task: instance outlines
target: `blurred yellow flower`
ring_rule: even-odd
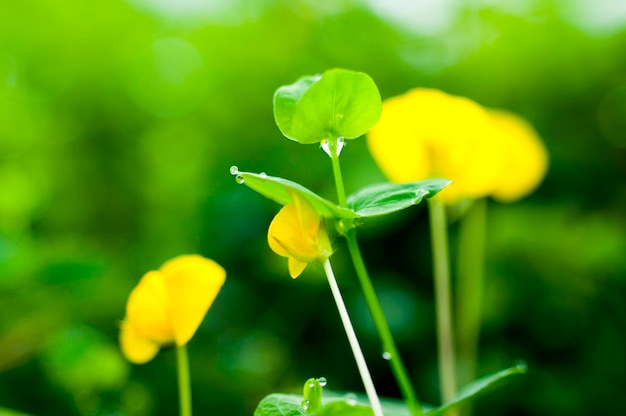
[[[120,343],[123,354],[129,361],[139,364],[150,361],[158,352],[162,346],[172,344],[179,346],[185,345],[193,336],[224,283],[226,275],[225,270],[215,262],[198,255],[183,255],[166,262],[159,270],[146,273],[130,294],[126,308],[126,317],[120,327]]]
[[[324,262],[332,253],[332,247],[325,227],[324,220],[310,203],[296,192],[290,192],[293,201],[282,208],[270,224],[268,232],[268,242],[271,249],[280,256],[288,257],[288,265],[290,276],[294,278],[298,277],[309,263],[315,261]]]
[[[385,175],[393,182],[406,182],[436,177],[450,179],[454,182],[434,197],[445,203],[453,203],[465,198],[477,198],[491,196],[500,201],[511,201],[521,198],[534,190],[545,176],[548,163],[548,154],[540,138],[527,122],[515,115],[504,111],[487,110],[469,99],[450,95],[437,90],[418,88],[396,97],[384,100],[381,121],[369,132],[367,140],[371,154]]]
[[[494,191],[503,168],[501,136],[486,110],[476,103],[466,98],[453,96],[437,90],[417,88],[397,97],[384,100],[381,121],[369,132],[367,141],[371,154],[385,175],[393,182],[406,182],[436,177],[450,179],[454,182],[435,197],[445,202],[455,202],[463,198],[476,198],[488,195]]]
[[[502,140],[505,146],[505,151],[503,157],[506,171],[502,174],[498,185],[492,194],[494,199],[504,202],[509,202],[520,199],[534,191],[546,175],[548,164],[548,156],[547,149],[538,135],[528,122],[514,114],[500,110],[489,110],[492,120],[503,136]]]

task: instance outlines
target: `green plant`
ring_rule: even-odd
[[[263,399],[254,416],[295,415],[404,415],[438,415],[452,411],[478,394],[509,376],[526,372],[524,363],[474,381],[457,391],[453,380],[455,371],[450,322],[442,324],[447,328],[439,332],[440,343],[449,349],[442,389],[446,394],[443,405],[433,408],[421,403],[412,385],[411,379],[397,350],[396,345],[375,292],[357,241],[357,228],[370,217],[388,215],[433,197],[450,184],[449,180],[437,178],[410,182],[373,184],[346,196],[339,158],[346,142],[367,133],[379,120],[382,109],[380,96],[373,80],[367,74],[341,69],[332,69],[323,74],[301,78],[293,84],[281,87],[274,94],[274,113],[277,125],[287,138],[303,144],[319,143],[322,150],[330,157],[337,193],[337,204],[323,198],[302,185],[282,178],[242,171],[233,165],[230,171],[238,182],[285,206],[273,221],[284,223],[278,237],[272,224],[268,233],[269,246],[278,254],[289,258],[290,273],[295,279],[310,261],[321,262],[326,274],[362,377],[367,397],[345,398],[338,397],[324,398],[321,406],[302,406],[303,400],[300,396],[272,394]],[[381,340],[384,356],[389,362],[404,399],[403,403],[378,397],[366,364],[351,326],[330,262],[331,252],[328,247],[324,221],[333,222],[336,229],[345,239],[371,315]],[[437,281],[443,282],[437,291],[438,310],[451,319],[447,252],[444,209],[440,202],[434,201],[430,204],[433,214],[433,240],[435,247]],[[310,379],[305,386],[305,398],[308,385],[312,383],[317,401],[322,389]]]

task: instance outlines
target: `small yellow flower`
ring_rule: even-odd
[[[397,97],[384,100],[381,121],[369,132],[367,141],[371,154],[385,175],[393,182],[406,182],[436,177],[450,179],[454,182],[435,197],[450,204],[464,198],[476,198],[485,196],[493,192],[502,170],[502,145],[499,133],[486,110],[476,103],[466,98],[453,96],[437,90],[417,88]]]
[[[126,317],[122,323],[120,331],[120,343],[122,352],[129,361],[139,364],[147,362],[154,358],[162,346],[172,344],[183,346],[192,338],[223,285],[226,277],[225,270],[215,262],[198,255],[183,255],[166,262],[159,270],[146,273],[130,294],[126,308]]]
[[[499,110],[490,110],[489,112],[496,126],[502,134],[502,139],[505,146],[504,159],[506,170],[500,177],[500,182],[492,194],[494,199],[504,202],[510,202],[521,198],[531,193],[541,182],[546,175],[548,164],[548,152],[541,139],[529,123],[514,114]]]
[[[271,223],[268,232],[268,242],[271,249],[280,256],[288,257],[288,265],[290,276],[294,278],[298,277],[309,263],[315,261],[324,262],[332,253],[332,249],[323,219],[309,202],[294,191],[291,195],[293,201],[282,208]]]

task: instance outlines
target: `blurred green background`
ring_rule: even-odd
[[[131,366],[120,357],[116,333],[130,291],[145,272],[182,253],[200,253],[221,263],[228,271],[228,281],[189,347],[196,414],[250,415],[261,397],[273,391],[298,392],[306,378],[325,376],[333,390],[363,390],[324,278],[314,266],[295,281],[288,277],[285,260],[271,253],[265,241],[268,223],[280,207],[235,182],[228,167],[288,177],[334,200],[331,168],[326,156],[313,145],[302,146],[283,138],[272,120],[273,90],[302,76],[338,66],[367,72],[376,81],[384,99],[421,85],[472,98],[484,105],[512,110],[530,120],[545,140],[551,156],[550,172],[538,192],[514,205],[489,204],[487,290],[479,374],[507,367],[520,358],[528,361],[530,373],[476,401],[478,415],[548,415],[626,414],[626,213],[626,6],[619,0],[448,0],[444,1],[232,0],[64,0],[54,1],[0,1],[0,407],[35,415],[172,415],[178,412],[174,353],[167,349],[145,366]],[[369,222],[359,231],[362,248],[395,336],[423,400],[438,404],[434,317],[427,218],[421,206],[385,219]],[[335,267],[381,394],[400,397],[384,360],[342,241],[336,241]],[[348,192],[383,178],[369,156],[363,138],[350,143],[341,155]],[[457,225],[453,223],[451,242],[454,248]]]

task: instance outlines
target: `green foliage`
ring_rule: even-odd
[[[547,143],[553,161],[548,178],[537,194],[515,205],[489,204],[488,289],[483,305],[486,322],[479,373],[503,367],[517,355],[532,360],[533,371],[509,388],[514,394],[491,395],[477,403],[477,415],[626,414],[626,402],[613,400],[625,391],[626,375],[622,368],[626,306],[626,233],[624,179],[624,134],[609,141],[604,132],[621,133],[622,98],[626,33],[623,18],[588,1],[430,2],[431,12],[404,14],[409,30],[352,1],[221,2],[217,11],[180,18],[178,14],[138,11],[135,5],[200,4],[137,0],[101,2],[0,2],[0,262],[0,405],[26,414],[171,416],[177,414],[177,397],[171,381],[173,350],[146,366],[133,366],[130,384],[103,397],[98,410],[77,408],[77,400],[50,370],[46,346],[78,324],[92,327],[116,349],[117,327],[129,292],[145,271],[176,254],[197,252],[218,258],[229,272],[229,282],[189,348],[194,362],[194,409],[198,414],[251,415],[261,396],[280,388],[295,388],[317,368],[342,388],[354,384],[351,365],[341,353],[343,337],[311,336],[309,331],[330,329],[326,292],[312,278],[294,283],[284,276],[284,263],[267,253],[264,231],[277,206],[233,184],[225,169],[233,162],[252,170],[305,179],[308,188],[329,196],[333,177],[321,161],[302,162],[312,150],[282,138],[272,118],[270,98],[278,85],[333,67],[354,68],[372,75],[385,98],[418,86],[434,87],[519,113],[530,120]],[[391,330],[403,335],[402,345],[430,345],[433,335],[430,274],[425,253],[391,268],[385,262],[403,250],[427,253],[426,245],[413,237],[428,227],[423,218],[408,210],[358,231],[366,243],[364,254],[389,313]],[[349,191],[383,180],[361,140],[353,140],[341,156]],[[436,372],[434,349],[408,348],[407,360],[420,371],[410,373],[427,397],[434,398],[433,376]],[[367,313],[356,303],[355,322],[366,343],[376,344]],[[96,270],[55,266],[71,262],[99,264]],[[404,328],[392,315],[405,317],[408,310],[418,313]],[[388,372],[376,370],[375,379],[391,384]],[[588,32],[584,22],[594,21],[598,31]],[[298,358],[303,350],[310,352],[305,361]]]
[[[254,416],[271,416],[275,415],[286,416],[298,416],[305,415],[305,411],[302,405],[302,396],[283,394],[271,394],[262,399],[254,412]]]
[[[371,408],[363,405],[349,403],[345,401],[334,401],[327,404],[317,411],[312,414],[314,416],[373,416],[374,414]]]
[[[342,208],[335,204],[323,198],[299,184],[282,178],[265,175],[246,172],[237,172],[238,181],[243,183],[247,186],[264,196],[275,201],[282,205],[292,202],[292,198],[289,194],[289,191],[298,193],[315,207],[319,214],[326,218],[356,218],[359,216],[348,209]]]
[[[302,406],[304,402],[300,396],[284,394],[272,394],[265,397],[259,404],[253,416],[297,416],[305,414],[315,416],[369,416],[373,414],[372,409],[367,406],[367,398],[361,395],[349,394],[354,397],[348,399],[345,395],[336,394],[331,391],[322,400],[324,404],[320,409],[311,413],[304,411]],[[480,378],[461,388],[453,400],[437,408],[426,405],[423,410],[423,416],[440,416],[450,409],[455,408],[473,399],[491,389],[499,385],[513,376],[526,373],[527,367],[525,363],[521,362],[514,366]],[[382,398],[381,402],[385,416],[409,416],[410,414],[404,403],[394,399]],[[309,379],[305,385],[305,391],[309,383],[314,379]],[[321,396],[321,387],[319,392]]]
[[[282,133],[288,138],[305,144],[340,138],[351,139],[361,136],[374,126],[381,114],[381,99],[376,84],[367,74],[343,69],[331,69],[320,75],[302,77],[293,84],[280,87],[274,95],[274,114],[275,120]]]
[[[322,404],[322,384],[320,379],[310,378],[305,383],[303,389],[303,405],[305,406],[307,414],[314,412],[320,408]]]
[[[362,217],[370,217],[389,214],[416,205],[421,202],[423,198],[429,198],[434,196],[445,187],[449,185],[452,181],[441,179],[431,179],[427,180],[399,184],[387,183],[376,184],[366,187],[347,197],[347,201],[348,207]]]
[[[325,199],[301,185],[292,181],[283,178],[247,172],[232,171],[237,175],[237,180],[266,197],[284,205],[293,201],[288,192],[296,192],[309,201],[317,210],[321,216],[331,219],[350,219],[371,217],[390,214],[420,203],[422,199],[432,197],[451,182],[443,179],[435,179],[398,184],[386,183],[378,184],[366,187],[348,197],[348,205],[350,209],[343,208]]]
[[[425,415],[432,416],[437,416],[442,415],[449,409],[457,407],[481,394],[512,376],[526,373],[527,369],[526,364],[522,362],[513,367],[482,377],[461,388],[453,400],[432,411],[425,412]]]

